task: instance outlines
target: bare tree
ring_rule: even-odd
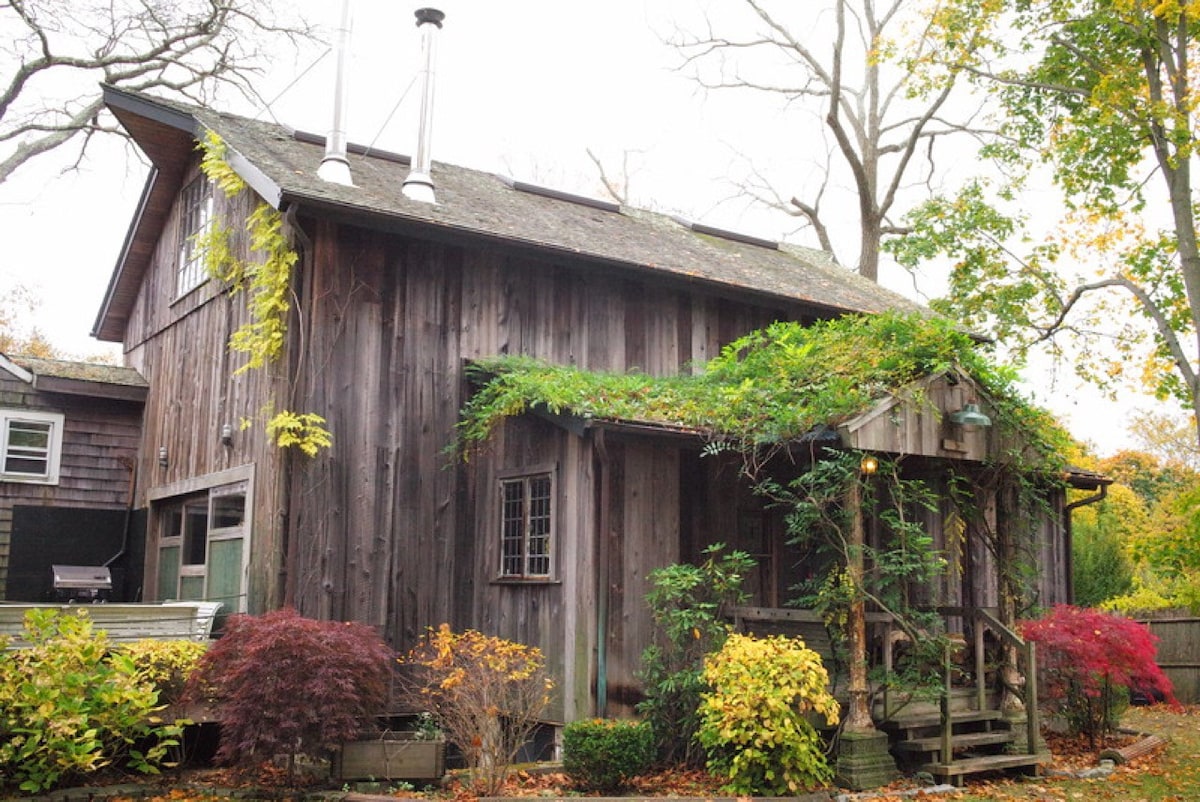
[[[957,73],[934,66],[922,0],[833,0],[799,3],[741,0],[748,20],[742,31],[731,30],[743,21],[706,21],[706,32],[679,34],[672,43],[684,55],[684,68],[707,90],[746,90],[762,93],[814,113],[819,127],[805,143],[797,143],[797,159],[815,151],[824,161],[821,184],[794,193],[777,189],[778,179],[756,172],[739,186],[743,194],[801,220],[814,233],[821,247],[831,251],[852,207],[857,213],[857,269],[863,276],[878,281],[881,239],[906,231],[893,222],[898,196],[911,185],[928,185],[938,176],[933,147],[940,136],[970,130],[970,111],[952,120],[941,116],[957,86]],[[835,181],[848,182],[852,198],[847,204],[830,203]],[[813,147],[828,136],[828,148]],[[728,28],[718,34],[715,24]]]
[[[274,9],[287,5],[261,0],[0,0],[0,184],[29,160],[72,142],[77,164],[95,135],[120,133],[103,111],[98,84],[103,82],[136,90],[153,90],[203,103],[223,84],[253,98],[255,77],[267,60],[267,53],[284,42],[294,45],[313,36],[310,28],[299,19],[287,17]]]

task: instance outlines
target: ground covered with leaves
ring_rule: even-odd
[[[1200,706],[1173,711],[1162,707],[1130,709],[1122,723],[1135,732],[1161,735],[1171,740],[1163,750],[1115,767],[1110,775],[1086,780],[1073,774],[1098,765],[1101,750],[1123,746],[1139,739],[1138,735],[1120,735],[1091,745],[1086,739],[1047,734],[1047,742],[1054,759],[1042,777],[999,775],[971,780],[963,790],[937,795],[936,799],[972,802],[1015,800],[1045,802],[1073,802],[1077,800],[1112,800],[1180,802],[1200,799]],[[328,780],[298,781],[280,766],[244,771],[201,769],[173,772],[154,781],[137,797],[155,802],[196,802],[233,797],[274,799],[297,798],[329,788]],[[624,794],[629,797],[723,797],[718,779],[702,771],[664,771],[636,778]],[[552,769],[526,768],[514,771],[502,792],[506,798],[579,796],[563,773]],[[469,802],[477,797],[463,779],[454,775],[436,789],[418,789],[400,785],[372,787],[348,786],[344,789],[398,797],[415,797],[452,802]],[[911,798],[901,795],[920,787],[914,778],[905,778],[873,795],[857,795],[856,800],[878,802]],[[114,802],[123,797],[109,797]]]

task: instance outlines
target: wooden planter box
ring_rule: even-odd
[[[344,743],[334,762],[334,773],[339,780],[430,780],[439,779],[445,774],[445,741],[441,739],[421,739],[408,732],[385,732],[379,738]]]

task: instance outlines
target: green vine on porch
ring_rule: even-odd
[[[875,315],[851,315],[806,326],[781,321],[736,340],[694,375],[656,377],[637,372],[619,374],[586,371],[576,367],[548,364],[519,355],[481,359],[472,366],[473,375],[483,385],[464,407],[456,447],[463,458],[485,442],[499,422],[535,407],[589,417],[650,422],[699,429],[716,442],[748,454],[792,443],[820,425],[833,426],[867,410],[883,396],[895,393],[920,403],[919,380],[958,367],[978,382],[995,411],[998,441],[1020,443],[999,458],[1004,467],[1024,475],[1057,476],[1069,438],[1049,414],[1024,400],[1015,389],[1015,371],[995,364],[980,353],[981,345],[949,320],[910,314],[886,313]]]
[[[242,259],[233,251],[231,229],[214,216],[206,230],[197,236],[196,245],[205,255],[206,266],[210,275],[228,284],[233,295],[246,292],[249,320],[230,335],[228,348],[247,355],[247,361],[235,371],[234,376],[250,370],[261,370],[278,361],[284,351],[290,307],[291,272],[299,257],[286,234],[282,213],[260,200],[246,220],[250,251],[263,255],[260,260]],[[268,435],[279,448],[295,447],[310,457],[331,446],[332,438],[324,418],[316,413],[285,410],[270,415],[264,427]],[[229,199],[247,190],[247,184],[228,163],[226,143],[210,129],[198,146],[202,152],[201,171]]]

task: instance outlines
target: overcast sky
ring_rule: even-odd
[[[726,177],[745,168],[749,158],[766,172],[788,168],[804,176],[807,160],[826,145],[810,135],[811,114],[743,94],[707,95],[674,69],[680,57],[664,43],[677,24],[694,25],[706,4],[726,13],[737,4],[682,0],[609,0],[603,3],[556,2],[552,0],[449,0],[436,5],[448,14],[438,40],[433,158],[580,192],[601,193],[597,171],[586,153],[590,147],[616,175],[625,159],[632,168],[630,190],[636,203],[770,238],[782,238],[796,227],[783,215],[748,211],[727,199],[733,192]],[[77,356],[120,350],[92,341],[89,334],[145,179],[146,168],[120,144],[106,143],[77,172],[58,178],[55,159],[40,159],[0,187],[0,292],[23,283],[43,298],[36,325],[58,346]],[[385,0],[355,0],[354,54],[348,130],[351,141],[406,153],[413,152],[419,95],[420,40],[412,12],[420,5]],[[276,100],[268,114],[229,97],[226,109],[277,121],[321,134],[329,127],[334,56],[316,45],[263,78],[263,96]],[[1104,454],[1126,444],[1118,410],[1078,387],[1072,378],[1041,373],[1029,382],[1038,400],[1063,416],[1076,436],[1093,441]],[[337,21],[340,0],[300,0],[312,19],[332,28]],[[913,281],[900,270],[884,268],[882,283],[914,297]],[[924,276],[920,289],[936,294],[936,276]]]

